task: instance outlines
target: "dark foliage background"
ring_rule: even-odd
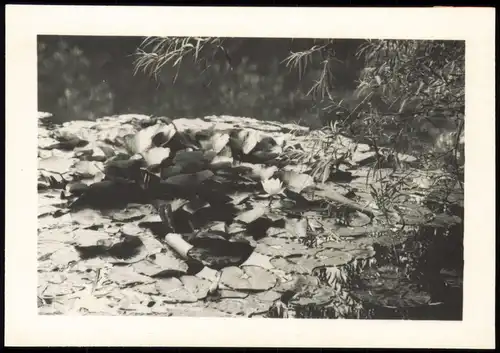
[[[283,62],[290,52],[304,50],[313,46],[313,39],[238,38],[225,40],[226,55],[221,52],[217,53],[208,69],[201,68],[191,60],[184,60],[179,70],[166,64],[157,80],[141,71],[134,75],[134,54],[144,38],[135,37],[38,36],[38,86],[39,110],[54,113],[57,120],[92,119],[111,114],[138,113],[171,116],[195,117],[216,114],[254,117],[262,120],[295,121],[314,127],[320,126],[330,113],[324,111],[319,99],[306,95],[321,69],[319,65],[309,67],[306,75],[300,78],[298,73],[290,70]],[[335,94],[342,97],[350,96],[356,87],[356,81],[364,63],[354,55],[362,40],[338,40],[336,44],[336,55],[339,60],[335,69]],[[177,73],[178,79],[172,82]]]

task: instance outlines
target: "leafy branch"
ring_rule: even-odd
[[[140,45],[135,54],[136,58],[134,62],[134,75],[141,71],[158,79],[160,72],[165,65],[169,64],[178,69],[173,80],[175,84],[178,76],[180,67],[184,60],[189,57],[193,58],[194,63],[198,64],[202,62],[207,63],[207,56],[211,53],[212,59],[220,51],[230,60],[229,56],[223,45],[223,39],[210,37],[147,37]]]

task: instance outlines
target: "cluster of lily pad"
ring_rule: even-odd
[[[339,240],[319,243],[317,248],[306,246],[304,240],[312,233],[316,235],[335,229],[348,237],[367,232],[375,212],[322,183],[318,184],[313,177],[300,171],[283,155],[297,147],[301,129],[295,126],[261,124],[252,119],[221,117],[202,119],[176,119],[131,115],[100,119],[96,122],[72,122],[51,128],[40,126],[39,145],[39,190],[52,201],[44,203],[41,214],[56,217],[60,222],[65,219],[83,229],[73,231],[73,261],[82,263],[101,258],[112,267],[102,271],[122,290],[138,284],[142,295],[156,296],[162,303],[193,303],[210,298],[253,298],[253,293],[269,293],[267,309],[288,291],[294,292],[286,306],[300,312],[311,303],[304,298],[329,306],[342,296],[351,271],[358,272],[373,265],[375,252],[369,244],[350,245]],[[320,212],[324,205],[332,202],[349,208],[354,227],[341,226],[329,217],[322,216]],[[299,289],[298,278],[313,275],[323,280],[305,290]],[[65,202],[57,203],[52,190],[60,190],[60,198]],[[353,312],[340,309],[341,317]],[[95,230],[105,228],[107,235]]]

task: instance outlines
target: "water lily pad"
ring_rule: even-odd
[[[362,227],[338,227],[332,230],[333,233],[339,237],[344,238],[354,238],[366,236],[371,234],[382,230],[383,228],[382,227],[373,225],[374,226]]]
[[[70,215],[73,222],[80,225],[85,226],[97,226],[111,222],[110,219],[102,215],[99,211],[91,209],[83,209],[76,212],[72,212]]]
[[[260,140],[261,136],[257,131],[249,129],[242,130],[236,131],[231,134],[230,141],[232,147],[236,150],[242,151],[243,154],[249,154],[255,147]]]
[[[284,281],[274,288],[274,290],[280,293],[289,292],[295,292],[293,293],[299,292],[306,288],[311,287],[315,288],[320,286],[320,282],[317,276],[297,274],[293,274],[289,280]]]
[[[38,168],[44,170],[61,174],[67,172],[74,163],[74,159],[54,156],[47,158],[43,159],[39,159]]]
[[[302,238],[306,237],[307,233],[307,227],[308,223],[307,218],[304,217],[300,219],[287,219],[285,224],[285,228],[289,236],[295,238]]]
[[[135,285],[140,284],[151,283],[155,281],[148,277],[135,272],[134,268],[129,266],[113,266],[109,271],[106,278],[116,283],[118,286],[123,287]]]
[[[151,261],[146,258],[146,259],[143,260],[130,265],[133,267],[134,271],[140,274],[147,276],[152,277],[163,270],[163,268],[157,264]]]
[[[290,301],[291,305],[302,306],[306,306],[310,305],[319,306],[323,306],[328,304],[332,302],[337,295],[337,293],[330,288],[326,287],[308,287],[307,289],[297,293]]]
[[[262,164],[240,163],[236,169],[240,171],[251,179],[257,181],[261,181],[266,180],[272,177],[278,170],[277,166],[272,166],[268,167]]]
[[[245,298],[249,296],[249,294],[248,292],[244,292],[232,290],[225,289],[221,289],[216,293],[218,294],[217,297],[218,299],[237,298]]]
[[[245,231],[246,229],[245,225],[238,223],[233,223],[228,226],[227,233],[232,235],[240,233]]]
[[[253,208],[238,215],[235,219],[236,220],[246,224],[252,223],[253,222],[264,215],[265,214],[267,210],[265,207],[259,206]]]
[[[324,249],[319,251],[315,254],[315,258],[319,260],[317,267],[322,267],[339,266],[344,265],[351,261],[353,257],[349,253],[342,251],[337,251],[339,250],[328,248],[330,249]]]
[[[103,231],[98,231],[82,229],[78,229],[72,232],[73,240],[74,244],[80,246],[86,246],[95,245],[102,241],[106,241],[110,239],[110,235]]]
[[[77,251],[72,247],[62,247],[57,250],[50,255],[50,264],[56,268],[63,268],[69,265],[70,263],[78,261],[80,257]]]
[[[173,270],[186,272],[188,270],[188,266],[185,261],[176,256],[171,252],[164,252],[160,253],[154,254],[148,257],[149,261],[157,265],[164,270],[168,269]]]
[[[165,147],[154,147],[150,149],[149,149],[145,152],[141,153],[148,166],[152,166],[159,165],[166,159],[170,156],[170,149]]]
[[[76,183],[71,183],[66,186],[66,191],[74,195],[80,195],[86,191],[89,187],[87,184],[80,182],[74,182]]]
[[[212,171],[208,170],[204,170],[197,173],[189,174],[182,174],[170,177],[166,181],[165,179],[165,184],[176,186],[181,186],[186,187],[197,186],[206,180],[211,178],[215,175]]]
[[[166,279],[161,279],[157,280],[156,284],[156,288],[162,297],[162,301],[169,303],[193,303],[198,301],[198,296],[185,287],[181,280],[174,278],[170,278]]]
[[[210,163],[210,169],[214,170],[225,169],[230,168],[235,160],[231,157],[225,156],[216,156]]]
[[[217,153],[219,153],[228,143],[230,138],[229,134],[223,133],[215,133],[211,138],[204,143],[200,142],[201,143],[203,148],[208,150],[212,150]]]
[[[88,161],[82,160],[84,161],[78,161],[73,167],[74,172],[80,175],[81,177],[86,178],[92,178],[98,173],[104,170],[104,166],[102,162]]]
[[[143,229],[142,229],[137,225],[133,223],[129,223],[122,226],[121,230],[124,234],[132,236],[136,236],[142,233],[143,233]]]
[[[348,216],[349,227],[362,227],[367,225],[371,223],[371,220],[369,216],[358,211],[356,211],[352,213]]]
[[[210,289],[212,285],[210,281],[193,276],[182,276],[180,279],[185,288],[190,292],[194,294],[194,295],[198,300],[206,298]]]
[[[321,265],[320,260],[312,258],[306,255],[300,256],[292,255],[294,256],[280,257],[272,258],[270,261],[273,266],[278,269],[282,270],[286,273],[295,274],[312,274],[313,269]]]
[[[130,151],[134,153],[142,153],[150,148],[154,146],[159,147],[164,147],[173,137],[176,133],[175,127],[171,124],[157,124],[142,129],[138,132],[128,144]]]
[[[243,266],[243,268],[233,267],[224,268],[222,271],[220,282],[231,289],[238,290],[264,291],[272,288],[276,285],[277,277],[272,273],[264,269],[257,266]]]
[[[120,222],[129,222],[139,220],[145,217],[144,211],[138,208],[137,208],[130,207],[125,209],[121,210],[114,211],[109,214],[113,220]]]
[[[273,256],[279,256],[284,257],[292,255],[299,255],[307,251],[307,247],[297,242],[281,238],[264,238],[258,242],[257,246],[255,251],[265,255]]]
[[[248,200],[252,194],[250,193],[235,193],[237,194],[229,195],[231,197],[232,201],[230,201],[230,203],[236,206]]]
[[[208,267],[217,270],[230,266],[240,265],[246,261],[254,250],[252,246],[244,242],[231,242],[223,239],[203,238],[192,239],[190,243],[194,246],[187,253],[188,257],[199,262]]]
[[[314,179],[310,175],[302,173],[298,173],[293,171],[281,171],[280,174],[280,178],[287,187],[294,192],[299,193],[303,191],[304,189],[309,188],[315,185]]]
[[[280,298],[282,294],[274,290],[268,290],[270,291],[260,292],[262,293],[257,293],[256,296],[258,300],[266,302],[272,302]]]
[[[255,163],[265,163],[275,159],[276,158],[282,154],[282,148],[279,146],[275,146],[271,148],[273,149],[267,150],[255,150],[253,151],[248,159]]]
[[[233,316],[236,315],[243,315],[245,314],[246,308],[248,305],[245,301],[245,299],[241,299],[227,298],[228,299],[223,299],[217,302],[212,304],[213,307],[225,313],[227,313]]]
[[[201,199],[197,199],[188,202],[182,206],[182,209],[188,213],[193,215],[194,214],[201,209],[210,207],[210,203],[200,200]]]

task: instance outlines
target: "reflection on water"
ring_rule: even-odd
[[[362,302],[365,309],[367,318],[376,319],[444,320],[462,320],[463,282],[463,224],[446,227],[421,227],[401,245],[397,246],[378,247],[377,252],[377,266],[362,272],[352,285],[352,294]]]

